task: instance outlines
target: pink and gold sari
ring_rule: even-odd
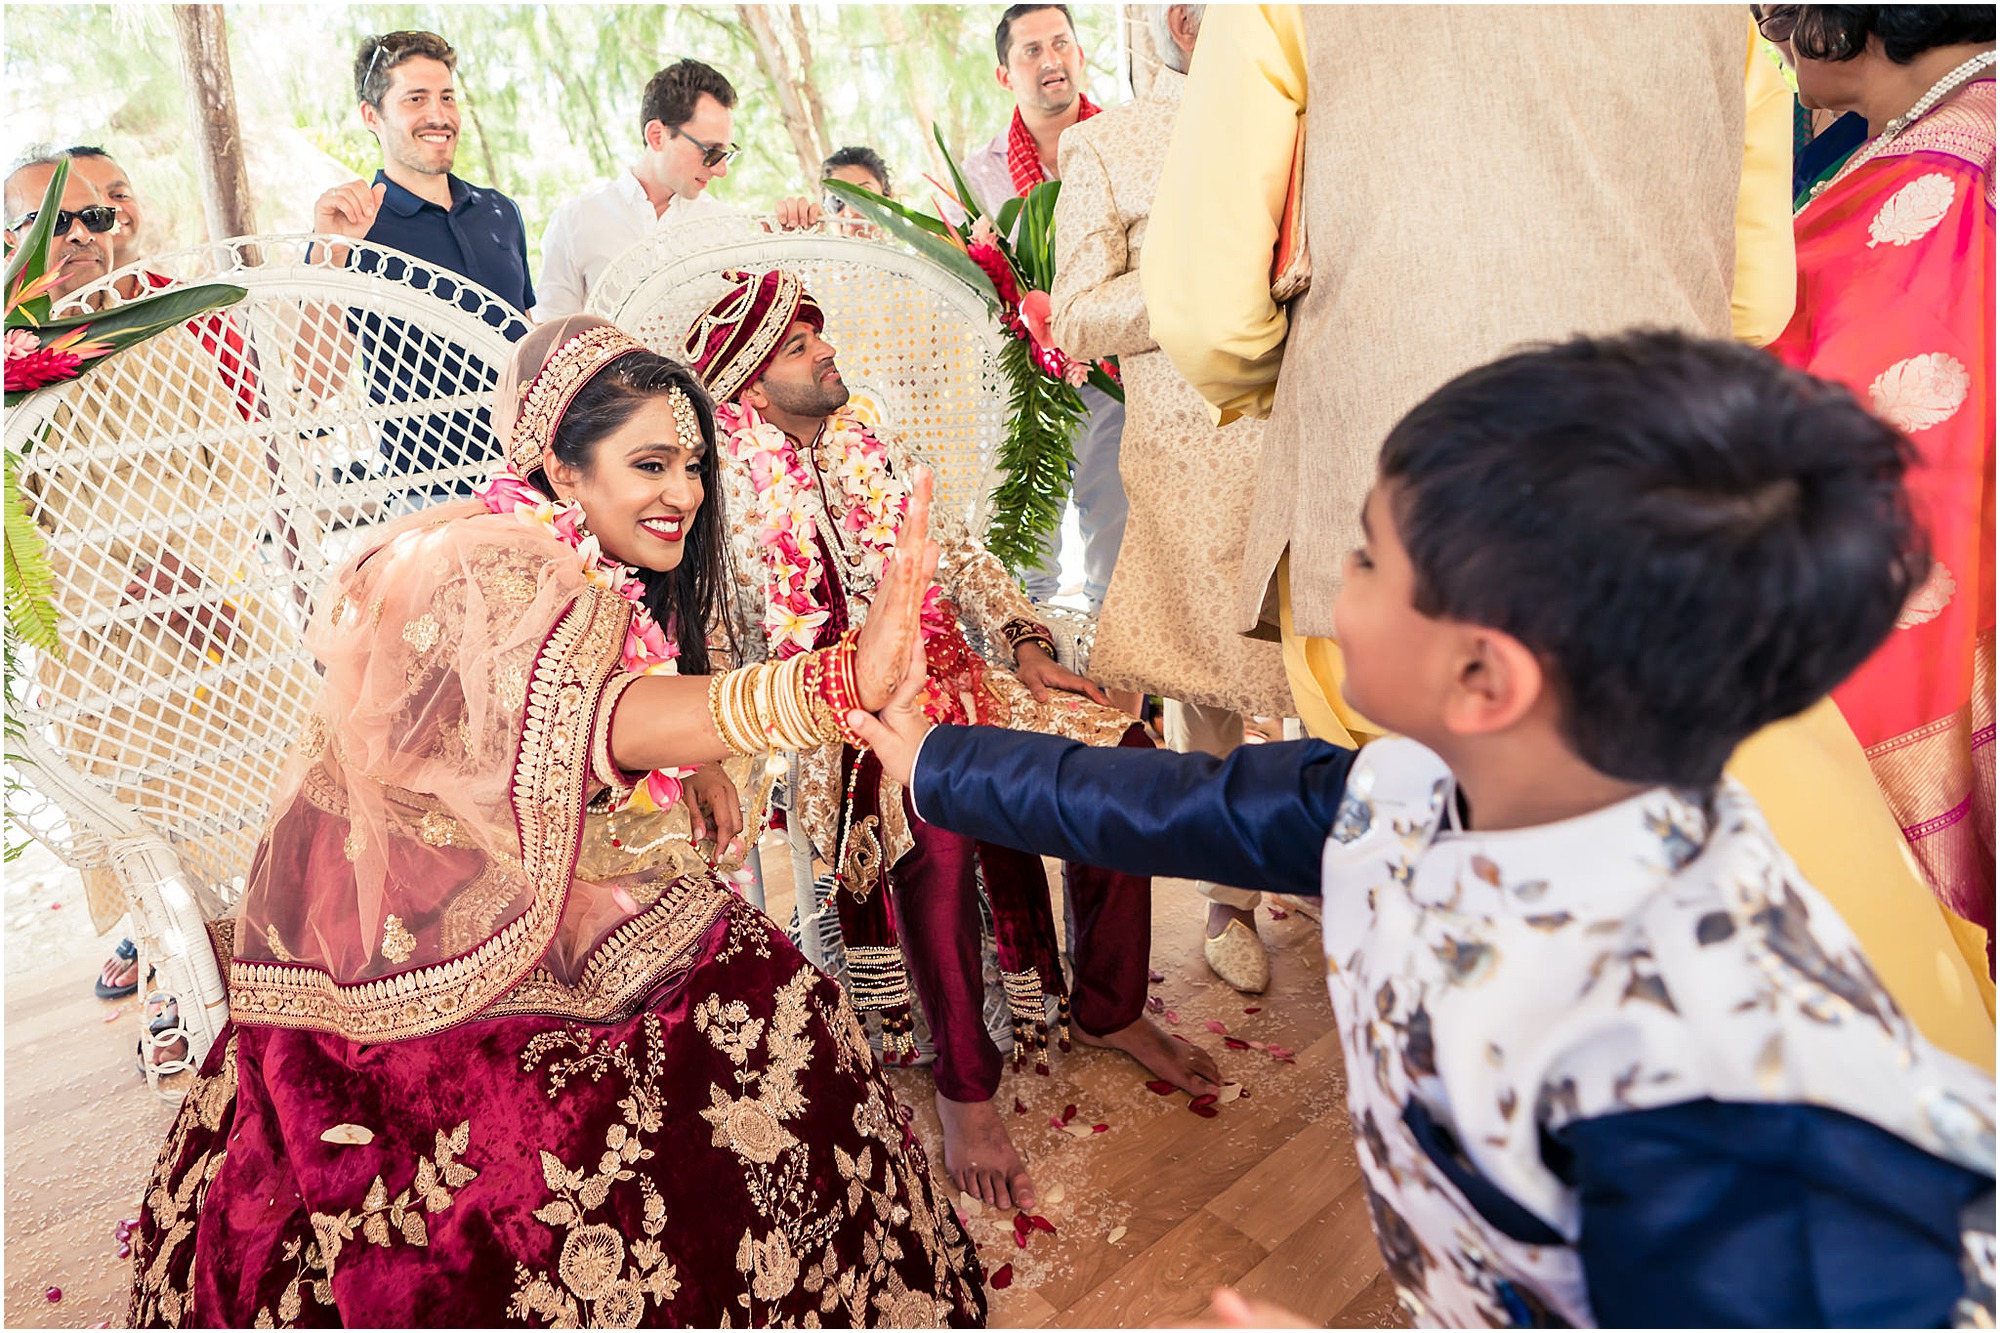
[[[1986,932],[1984,965],[1991,974],[1994,915],[1994,301],[1994,83],[1990,76],[1963,86],[1879,153],[1843,170],[1795,219],[1799,288],[1795,318],[1771,349],[1790,364],[1845,384],[1912,440],[1918,455],[1908,486],[1933,555],[1929,576],[1908,602],[1891,637],[1833,696],[1853,730],[1933,890],[1946,910]]]

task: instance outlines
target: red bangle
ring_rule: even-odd
[[[808,689],[831,714],[833,723],[844,742],[858,749],[866,748],[865,743],[847,722],[847,712],[861,708],[854,672],[858,631],[849,630],[843,633],[834,645],[814,653],[808,667]]]

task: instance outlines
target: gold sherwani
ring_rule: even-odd
[[[1279,646],[1238,635],[1233,602],[1263,444],[1263,423],[1244,420],[1218,429],[1194,388],[1177,372],[1152,336],[1139,274],[1140,253],[1186,76],[1163,68],[1147,96],[1075,125],[1061,137],[1061,190],[1055,214],[1056,278],[1052,293],[1052,330],[1063,351],[1082,360],[1118,356],[1128,401],[1120,470],[1130,509],[1127,526],[1099,622],[1091,662],[1093,677],[1110,686],[1154,692],[1185,702],[1255,714],[1284,716],[1292,707]]]

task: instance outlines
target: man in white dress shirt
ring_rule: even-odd
[[[540,322],[583,310],[595,285],[614,258],[658,229],[700,218],[739,214],[734,208],[703,193],[712,181],[726,176],[738,146],[731,141],[736,92],[723,73],[689,57],[659,70],[647,83],[641,101],[642,149],[630,169],[557,207],[542,239],[543,269],[532,314]],[[776,213],[785,228],[818,225],[820,206],[803,197],[781,200]]]

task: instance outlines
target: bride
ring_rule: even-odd
[[[737,854],[738,796],[718,761],[834,740],[850,707],[878,708],[901,672],[937,554],[927,540],[929,480],[920,483],[867,628],[818,653],[711,676],[706,633],[723,551],[712,410],[695,377],[604,322],[579,315],[530,332],[499,387],[493,417],[507,461],[478,495],[391,524],[341,570],[306,631],[324,685],[280,782],[233,929],[230,1018],[173,1125],[144,1200],[131,1325],[934,1325],[984,1322],[981,1271],[841,992],[717,878],[703,834]]]

